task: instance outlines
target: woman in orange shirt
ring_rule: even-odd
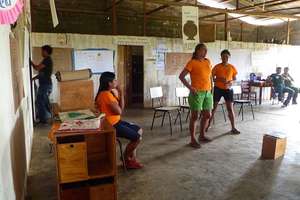
[[[234,134],[238,134],[241,132],[236,129],[235,124],[235,118],[233,106],[233,91],[231,88],[232,83],[236,80],[237,71],[235,67],[232,65],[228,63],[229,58],[230,56],[230,52],[226,49],[221,52],[221,57],[222,61],[223,62],[218,64],[213,68],[212,73],[213,80],[215,84],[214,88],[214,92],[213,96],[214,100],[214,106],[212,112],[212,116],[209,123],[209,125],[211,121],[213,116],[216,111],[219,102],[222,97],[223,97],[225,101],[229,119],[230,119],[232,130],[231,128],[231,133]]]
[[[179,78],[184,85],[190,90],[190,94],[188,99],[191,111],[191,116],[189,125],[191,137],[190,145],[195,148],[200,148],[200,142],[209,142],[212,140],[205,136],[205,131],[207,127],[211,114],[211,110],[213,106],[213,98],[211,92],[211,65],[210,61],[206,57],[207,52],[207,48],[203,43],[196,45],[193,55],[192,59],[188,62],[182,72],[180,73]],[[201,112],[200,129],[200,135],[197,141],[196,137],[196,123],[199,116]],[[189,74],[191,79],[191,83],[185,78]]]
[[[130,140],[129,144],[126,147],[124,154],[127,169],[139,169],[144,166],[138,162],[136,158],[136,148],[140,142],[143,131],[140,127],[132,123],[127,122],[121,120],[121,115],[124,109],[124,98],[123,93],[119,86],[118,87],[117,81],[115,78],[115,74],[111,72],[105,72],[101,74],[100,80],[100,84],[96,98],[96,105],[100,112],[105,113],[106,118],[109,123],[115,127],[116,131],[117,137],[122,137]]]

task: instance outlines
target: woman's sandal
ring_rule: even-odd
[[[196,141],[192,142],[190,142],[189,145],[194,148],[198,149],[201,148],[201,145]]]
[[[232,129],[230,132],[232,133],[230,134],[240,134],[240,131],[236,129]]]
[[[207,143],[212,141],[213,140],[206,137],[199,137],[198,141],[199,139],[199,142],[203,142]]]

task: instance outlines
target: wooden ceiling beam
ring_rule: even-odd
[[[300,7],[293,7],[291,8],[286,8],[276,9],[272,10],[264,11],[264,13],[267,13],[279,11],[283,11],[287,10],[298,9],[300,10]],[[244,16],[229,18],[228,21],[236,20],[242,18],[242,17],[246,17],[248,15],[242,15]],[[224,20],[215,20],[219,22],[224,22]],[[299,14],[299,12],[295,12],[297,13],[293,13],[294,15]]]
[[[235,10],[246,10],[254,8],[258,6],[263,5],[263,3],[259,3],[257,4],[256,4],[252,6],[240,7],[237,9]],[[222,13],[216,13],[218,14],[213,14],[200,17],[199,20],[200,20],[213,17],[220,16],[224,14]],[[278,3],[279,1],[283,1],[281,0],[273,0],[265,2],[265,7],[269,7],[267,6],[271,3],[276,3],[274,2]]]
[[[225,14],[226,13],[233,13],[237,14],[255,16],[259,17],[278,18],[295,19],[299,20],[300,18],[300,16],[291,15],[285,14],[278,14],[266,13],[254,11],[250,13],[245,11],[239,10],[234,10],[215,8],[211,7],[202,5],[197,5],[198,8],[203,10],[207,10],[211,11]],[[174,2],[168,2],[169,6],[193,6],[195,5],[190,3]],[[151,0],[152,3],[162,4],[165,5],[165,1],[159,0]],[[295,1],[297,0],[293,0]]]
[[[271,5],[267,7],[272,7],[276,6],[285,5],[296,2],[300,1],[298,0],[287,0],[289,1],[284,1],[272,4],[273,5]]]
[[[169,7],[171,6],[167,4],[163,4],[165,5],[162,5],[158,7],[147,12],[146,15],[150,15],[156,12],[164,9]],[[183,0],[176,0],[173,2],[180,2]]]
[[[274,12],[281,11],[292,10],[299,9],[300,11],[300,7],[291,7],[289,8],[283,8],[271,10],[265,11],[268,12]]]
[[[114,6],[115,6],[123,2],[125,0],[120,0],[116,2],[115,1],[115,5],[112,4],[112,5],[103,10],[103,12],[106,12],[112,9],[113,7]]]
[[[57,12],[60,13],[67,13],[82,14],[86,15],[105,16],[110,15],[110,13],[101,11],[94,11],[88,10],[90,11],[77,9],[61,8],[57,8]],[[164,21],[177,22],[180,24],[182,23],[182,19],[181,17],[167,16],[155,16],[149,15],[151,16],[147,16],[147,19],[159,20]],[[140,18],[142,21],[144,16],[143,14],[126,14],[118,12],[118,13],[117,17],[130,18]],[[50,12],[49,8],[47,7],[32,7],[33,11],[34,12],[38,11],[38,12],[42,11],[43,12]],[[217,24],[221,24],[221,23],[216,21],[210,20],[205,20],[200,22],[202,23]]]

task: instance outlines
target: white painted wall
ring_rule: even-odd
[[[297,64],[300,63],[296,60],[290,61],[289,60],[294,58],[288,55],[296,55],[300,48],[291,46],[257,43],[229,42],[221,41],[217,41],[212,43],[207,43],[208,49],[208,55],[213,57],[214,64],[219,63],[218,52],[226,48],[238,52],[248,52],[250,56],[253,52],[257,52],[263,55],[265,64],[259,66],[255,66],[251,63],[253,62],[252,57],[249,60],[247,66],[236,66],[239,72],[238,79],[247,79],[250,72],[262,72],[264,78],[275,70],[275,66],[289,66],[293,69],[291,70],[295,75],[300,72]],[[177,100],[175,96],[175,87],[182,86],[178,78],[178,75],[166,76],[163,70],[158,70],[155,63],[154,54],[154,50],[159,47],[166,48],[168,52],[184,52],[181,38],[165,38],[145,37],[123,36],[129,45],[140,42],[144,47],[144,104],[146,108],[151,106],[149,90],[149,87],[162,86],[166,102],[169,105],[173,105],[177,103]],[[117,50],[118,45],[116,41],[119,36],[86,35],[76,34],[32,33],[33,47],[39,47],[45,44],[49,44],[55,47],[65,47],[78,49],[91,48],[106,48],[114,50],[116,54],[115,59],[116,72],[118,59]],[[95,81],[95,91],[97,90],[98,84],[98,77],[92,77]],[[54,84],[53,101],[56,101],[56,94],[55,90],[56,86]],[[265,55],[265,52],[272,52],[269,56]],[[239,61],[243,64],[243,59]],[[300,83],[300,79],[296,80]]]
[[[1,80],[0,89],[1,93],[0,100],[0,200],[12,200],[16,199],[16,190],[15,192],[16,185],[20,186],[23,194],[18,194],[18,196],[24,196],[24,190],[26,182],[26,178],[23,173],[21,178],[17,176],[20,174],[14,174],[13,172],[19,172],[23,171],[23,166],[17,166],[14,164],[24,161],[25,168],[29,168],[33,130],[33,126],[31,113],[30,94],[29,70],[28,66],[24,66],[23,71],[24,87],[25,97],[22,101],[20,106],[16,113],[15,112],[13,102],[12,79],[11,72],[10,49],[9,40],[10,26],[0,25],[0,52],[1,64],[0,68]],[[25,141],[20,141],[25,143],[25,149],[26,153],[24,153],[25,157],[19,158],[16,153],[16,149],[21,147],[14,146],[14,141],[19,139],[17,134],[13,136],[13,132],[16,122],[20,117],[20,115],[23,115]],[[24,60],[29,61],[28,53],[24,59]],[[19,183],[19,180],[25,180],[23,183]]]
[[[0,125],[1,129],[0,152],[0,161],[1,165],[0,174],[0,199],[15,199],[14,193],[11,167],[10,146],[10,134],[12,130],[14,122],[14,107],[12,103],[13,99],[10,65],[11,65],[10,59],[9,46],[9,33],[10,29],[9,26],[5,26],[1,25],[0,28],[0,53],[1,61],[0,74],[4,75],[6,76],[2,76],[2,84],[0,84],[1,95],[0,100]]]

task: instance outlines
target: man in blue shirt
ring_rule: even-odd
[[[292,98],[294,95],[294,90],[293,90],[290,88],[285,86],[284,79],[282,75],[281,74],[281,67],[277,67],[276,69],[276,73],[272,74],[268,77],[268,80],[272,82],[273,86],[275,92],[278,93],[278,97],[279,101],[283,101],[283,106],[281,107],[287,107],[290,102]],[[288,96],[286,100],[284,101],[284,93],[288,93]]]
[[[31,60],[31,65],[32,65],[34,69],[38,71],[38,75],[37,78],[39,81],[39,87],[38,89],[36,102],[37,108],[37,116],[39,119],[41,124],[42,123],[46,123],[50,116],[51,111],[50,109],[50,105],[49,96],[52,90],[52,82],[51,77],[53,69],[53,62],[51,57],[52,51],[52,47],[48,45],[44,45],[43,47],[42,45],[42,55],[43,59],[41,63],[39,64],[34,64]]]

